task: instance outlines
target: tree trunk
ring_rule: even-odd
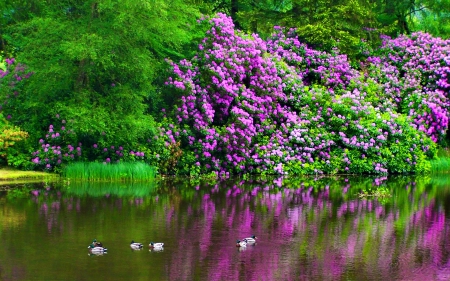
[[[241,29],[241,27],[239,23],[237,18],[237,14],[239,11],[239,5],[238,0],[231,0],[231,17],[235,26],[236,29]]]

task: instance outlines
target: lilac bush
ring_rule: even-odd
[[[255,35],[248,35],[235,30],[231,19],[221,14],[214,18],[205,20],[212,26],[201,43],[196,57],[178,63],[170,62],[174,74],[166,81],[181,97],[174,110],[175,130],[164,131],[172,142],[181,141],[184,150],[195,155],[195,160],[187,161],[192,166],[199,166],[202,172],[214,171],[220,175],[231,172],[244,173],[252,172],[285,174],[326,173],[354,173],[423,172],[430,168],[427,158],[435,156],[436,145],[423,131],[416,129],[408,115],[398,113],[393,103],[386,102],[379,93],[383,91],[383,86],[371,77],[366,77],[351,67],[346,57],[336,51],[330,54],[312,50],[297,40],[294,29],[287,32],[278,27],[274,36],[265,41]]]

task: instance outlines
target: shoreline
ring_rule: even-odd
[[[59,178],[59,175],[51,173],[32,171],[25,171],[15,170],[7,168],[1,168],[0,171],[0,184],[11,183],[17,183],[25,181],[39,181]]]

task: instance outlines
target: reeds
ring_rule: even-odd
[[[450,172],[450,157],[440,157],[436,159],[430,161],[431,163],[431,173],[446,173]]]
[[[63,171],[63,175],[71,180],[94,181],[106,181],[110,182],[125,181],[147,181],[155,178],[156,174],[156,168],[144,163],[136,162],[111,164],[107,164],[95,162],[77,162],[68,165]]]

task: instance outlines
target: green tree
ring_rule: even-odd
[[[342,51],[351,55],[357,52],[361,39],[372,40],[377,40],[377,36],[373,37],[369,31],[379,27],[372,10],[373,6],[371,2],[367,0],[356,0],[346,1],[336,0],[332,1],[324,0],[267,0],[263,1],[245,0],[240,7],[239,18],[240,23],[246,31],[256,32],[263,35],[269,35],[272,31],[273,25],[278,25],[289,28],[296,28],[298,36],[305,42],[319,49],[330,50],[337,45]]]
[[[412,31],[423,31],[439,37],[446,38],[450,37],[450,0],[436,0],[434,1],[422,1],[424,2],[421,7],[417,7],[410,21]]]
[[[382,26],[391,28],[385,29],[390,36],[396,36],[399,34],[410,34],[411,32],[421,30],[432,34],[438,36],[448,37],[450,34],[450,0],[417,0],[413,1],[409,0],[376,0],[373,10],[376,15],[377,20]]]
[[[198,12],[194,6],[185,4],[182,0],[167,1],[161,0],[126,0],[54,1],[48,0],[18,1],[7,0],[6,8],[13,7],[12,18],[5,30],[4,38],[9,46],[17,50],[16,60],[26,65],[34,74],[23,84],[19,95],[8,103],[12,117],[11,122],[31,133],[45,130],[56,118],[57,114],[67,120],[73,120],[71,127],[86,139],[101,135],[105,142],[118,142],[125,143],[142,139],[152,120],[146,113],[146,103],[154,97],[155,89],[152,83],[159,73],[166,57],[180,59],[187,50],[195,31]]]

